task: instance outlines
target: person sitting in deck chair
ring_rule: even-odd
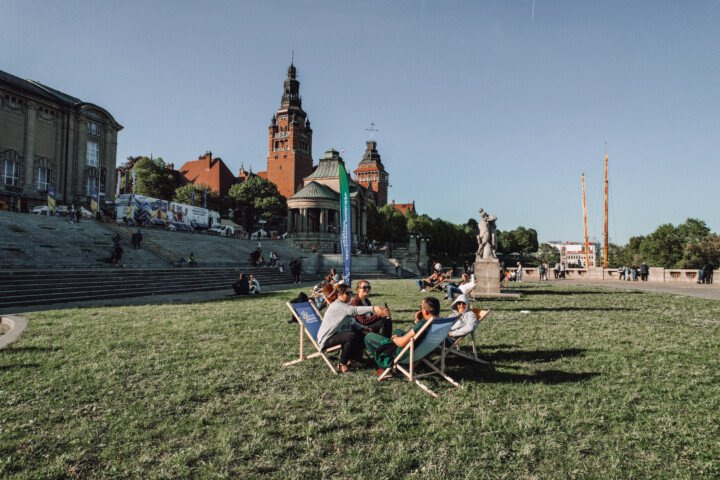
[[[470,275],[463,273],[459,284],[452,282],[448,283],[446,287],[446,296],[443,300],[449,301],[453,301],[455,295],[461,295],[465,293],[460,287],[467,284],[472,281]]]
[[[354,315],[363,315],[369,313],[373,313],[384,316],[389,316],[389,311],[377,306],[353,306],[349,305],[352,295],[351,288],[347,285],[338,285],[337,290],[338,299],[328,307],[317,335],[317,343],[321,350],[336,345],[341,345],[342,347],[338,369],[341,373],[348,373],[358,368],[358,362],[362,354],[362,332],[369,331],[367,327],[362,326],[354,319]]]
[[[415,337],[416,333],[421,330],[425,323],[434,319],[439,315],[440,309],[440,303],[438,299],[433,297],[426,297],[422,300],[420,311],[416,312],[415,316],[414,325],[407,331],[400,329],[395,330],[389,339],[378,334],[374,333],[367,333],[364,340],[366,348],[375,359],[378,366],[382,366],[381,356],[384,355],[393,359],[401,352],[403,348],[409,344],[411,339]],[[418,345],[422,342],[425,332],[415,339],[415,344]],[[391,347],[386,347],[386,345],[394,345],[395,348]]]
[[[435,272],[429,277],[424,279],[416,279],[415,281],[418,288],[421,293],[427,291],[442,281],[444,277],[441,273]]]
[[[464,294],[460,294],[450,307],[457,315],[457,319],[453,325],[446,341],[446,346],[452,346],[458,338],[463,337],[474,331],[478,323],[478,317],[471,307],[469,300]]]

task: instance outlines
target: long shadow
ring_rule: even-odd
[[[525,295],[564,295],[568,296],[577,295],[612,295],[614,292],[606,290],[604,291],[575,290],[545,290],[523,289],[519,292]],[[628,290],[623,292],[623,294],[644,294],[647,292],[639,291],[632,291]]]
[[[27,364],[16,364],[12,365],[0,366],[0,371],[5,371],[18,368],[36,368],[40,367],[40,364],[36,363],[29,363]]]
[[[53,352],[61,350],[57,347],[51,347],[29,346],[20,346],[16,347],[12,346],[7,347],[9,348],[3,350],[3,355],[16,353],[19,354],[37,352]]]
[[[575,383],[589,380],[600,375],[600,372],[582,372],[576,373],[557,370],[536,371],[530,374],[516,373],[496,370],[491,368],[479,368],[475,365],[465,365],[460,369],[455,378],[461,378],[465,380],[471,380],[481,383],[513,383],[534,384],[536,383],[549,384]]]
[[[552,362],[565,357],[584,357],[585,349],[561,349],[559,350],[520,350],[500,351],[488,354],[486,353],[482,354],[483,358],[493,363],[502,362],[524,362],[541,363]]]
[[[530,311],[539,312],[548,311],[546,312],[555,311],[626,311],[639,311],[639,308],[624,308],[620,307],[604,308],[582,307],[552,307],[544,308],[546,307],[539,308],[520,307],[516,308],[505,308],[498,311]]]

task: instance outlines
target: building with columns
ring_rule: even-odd
[[[83,101],[35,81],[25,80],[0,70],[0,199],[12,206],[20,205],[20,210],[29,210],[38,205],[46,205],[48,186],[54,187],[58,204],[75,203],[89,205],[91,188],[96,188],[105,196],[101,198],[101,204],[114,201],[117,134],[122,128],[108,111],[97,105]]]
[[[303,185],[303,179],[311,173],[313,168],[312,153],[312,131],[308,117],[302,108],[302,101],[299,91],[299,82],[296,75],[296,69],[291,61],[284,84],[284,89],[281,101],[281,106],[273,117],[269,129],[269,148],[267,160],[267,173],[261,172],[257,175],[266,178],[277,186],[280,193],[286,198],[292,197]]]
[[[339,193],[340,187],[339,164],[344,162],[336,150],[330,149],[325,154],[313,172],[303,179],[304,186],[288,199],[288,239],[297,248],[309,250],[316,246],[319,253],[340,253],[339,227],[340,223],[340,197]],[[367,217],[366,202],[374,199],[372,193],[347,176],[350,194],[353,245],[365,239]]]

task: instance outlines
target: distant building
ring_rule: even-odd
[[[339,188],[340,180],[339,165],[345,163],[336,150],[329,149],[311,174],[304,178],[304,186],[288,200],[288,239],[298,248],[309,250],[316,246],[320,253],[339,253],[340,201]],[[373,192],[367,190],[352,179],[348,178],[350,196],[352,225],[352,241],[354,245],[365,239],[367,218],[366,203]]]
[[[413,213],[417,213],[415,207],[415,202],[402,204],[395,203],[395,199],[392,202],[393,207],[394,207],[402,213],[404,214],[405,212],[409,211]]]
[[[0,70],[0,199],[12,206],[19,205],[23,211],[38,205],[46,204],[48,186],[55,188],[57,204],[77,203],[88,205],[90,201],[90,190],[95,187],[102,195],[101,200],[113,202],[115,189],[115,170],[118,132],[123,128],[108,111],[97,105],[83,101],[35,81],[25,80]]]
[[[180,174],[185,178],[188,183],[197,184],[205,184],[214,191],[223,195],[227,194],[231,186],[237,182],[236,178],[222,160],[221,158],[212,158],[212,152],[207,151],[204,155],[199,157],[198,160],[186,162],[179,170]]]
[[[276,185],[280,193],[287,198],[292,197],[303,185],[303,179],[311,173],[313,168],[312,153],[312,131],[308,117],[302,108],[302,101],[299,92],[299,82],[296,77],[296,69],[291,61],[286,78],[280,107],[272,118],[269,128],[269,147],[267,161],[267,172],[261,172],[257,175],[263,176]]]
[[[380,155],[377,150],[377,141],[371,140],[366,143],[366,150],[358,167],[353,173],[355,174],[355,181],[367,189],[375,192],[376,206],[381,207],[387,204],[389,180],[389,176],[382,163]]]
[[[572,242],[547,242],[552,246],[558,249],[560,253],[561,261],[564,261],[568,265],[577,265],[586,269],[586,260],[585,247],[584,243]],[[590,242],[588,255],[590,263],[590,267],[596,266],[596,257],[597,245]]]
[[[250,169],[246,171],[243,164],[241,162],[241,167],[236,178],[237,178],[236,183],[242,183],[250,179],[251,178],[258,176],[258,175],[252,172],[252,168],[250,166]]]

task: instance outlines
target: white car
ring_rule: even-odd
[[[222,236],[235,236],[235,227],[228,225],[216,225],[208,230],[208,233],[215,234]]]
[[[32,213],[38,215],[46,215],[46,216],[50,215],[50,210],[48,206],[38,206],[33,209]]]

